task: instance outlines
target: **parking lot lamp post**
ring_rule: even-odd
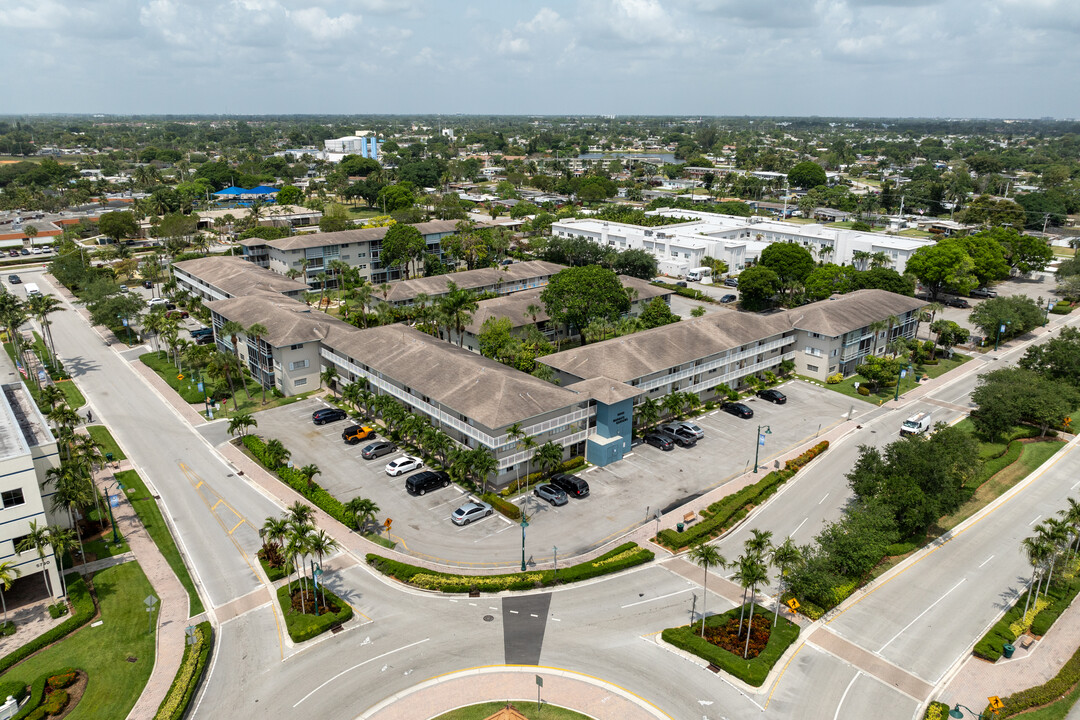
[[[525,531],[529,524],[524,513],[523,512],[520,526],[521,524],[522,536],[522,549],[521,572],[526,572],[525,540]]]
[[[1054,301],[1051,299],[1048,303],[1047,307],[1044,310],[1044,321],[1043,326],[1045,327],[1048,323],[1048,316],[1050,312],[1054,306]]]
[[[900,381],[904,376],[904,372],[905,368],[908,372],[913,372],[913,366],[909,363],[906,368],[902,367],[898,373],[895,396],[894,397],[894,401],[898,401],[899,394],[900,390]]]
[[[767,425],[758,425],[757,438],[755,448],[755,459],[753,472],[756,474],[758,470],[759,453],[760,447],[764,445],[765,441],[765,434],[771,434],[771,428]]]
[[[995,716],[995,714],[985,714],[977,713],[966,706],[959,704],[955,704],[953,708],[948,713],[949,717],[959,720],[965,717],[964,713],[965,709],[966,711],[980,720],[989,720]]]
[[[107,481],[105,486],[106,504],[109,514],[110,522],[113,532],[113,540],[114,544],[119,542],[116,523],[114,518],[110,496],[110,487]],[[117,491],[117,496],[119,496],[119,491],[123,490],[123,485],[117,481],[114,486]]]
[[[995,353],[998,350],[1001,333],[1005,331],[1005,330],[1008,325],[1011,325],[1011,321],[1003,321],[998,327],[998,331],[996,337],[994,349]]]

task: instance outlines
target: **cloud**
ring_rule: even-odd
[[[529,41],[522,37],[515,37],[507,30],[503,30],[496,50],[503,55],[523,55],[528,53],[530,49]]]
[[[567,25],[566,23],[557,12],[547,7],[542,7],[531,20],[522,23],[518,23],[517,28],[523,31],[533,33],[550,33],[561,32],[566,29]]]
[[[304,30],[315,39],[320,41],[335,40],[349,36],[362,22],[362,16],[349,13],[344,13],[336,17],[329,16],[325,10],[319,7],[300,10],[295,10],[289,13],[290,19],[294,21],[297,26]]]

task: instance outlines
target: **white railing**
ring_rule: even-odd
[[[694,366],[680,371],[639,383],[638,387],[646,391],[690,377],[724,367],[749,357],[773,350],[787,345],[794,344],[796,340],[795,335],[777,339],[761,345],[751,347],[744,351],[725,355],[703,364]]]

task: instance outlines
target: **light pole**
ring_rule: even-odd
[[[113,540],[114,544],[118,543],[119,541],[116,524],[112,510],[111,497],[109,493],[110,488],[108,484],[109,481],[106,481],[105,489],[106,499],[106,504],[109,514],[110,522],[113,532]],[[115,487],[118,491],[123,490],[123,486],[120,482],[116,482]]]
[[[1043,326],[1045,327],[1048,323],[1048,315],[1054,306],[1054,301],[1050,300],[1047,306],[1044,311],[1044,321]]]
[[[966,706],[959,704],[955,704],[953,708],[948,713],[949,717],[959,720],[965,717],[963,710],[966,711],[980,720],[989,720],[997,715],[994,713],[987,715],[977,713]]]
[[[995,353],[998,350],[1001,333],[1005,331],[1007,326],[1011,325],[1011,321],[1005,321],[998,325],[998,331],[996,337],[994,349]]]
[[[898,376],[896,386],[896,391],[894,397],[894,401],[898,401],[899,394],[900,388],[900,382],[905,375],[905,370],[909,371],[909,372],[913,370],[913,367],[910,363],[906,368],[902,367],[898,373]]]
[[[522,545],[521,568],[521,572],[526,572],[525,540],[526,535],[525,531],[529,524],[526,516],[523,512],[520,525],[522,533]]]
[[[756,474],[758,472],[759,448],[765,444],[765,434],[771,434],[771,428],[767,425],[759,425],[757,432],[757,441],[755,447],[755,459],[753,472]],[[764,433],[761,431],[764,427]]]

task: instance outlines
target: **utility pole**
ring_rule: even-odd
[[[786,221],[787,214],[786,212],[789,193],[789,189],[787,180],[785,180],[784,205],[782,219]]]
[[[1042,231],[1045,235],[1048,222],[1050,217],[1050,213],[1046,213],[1044,219],[1043,229]]]
[[[903,215],[903,210],[904,206],[905,196],[902,196],[899,211],[898,218],[902,219]]]

